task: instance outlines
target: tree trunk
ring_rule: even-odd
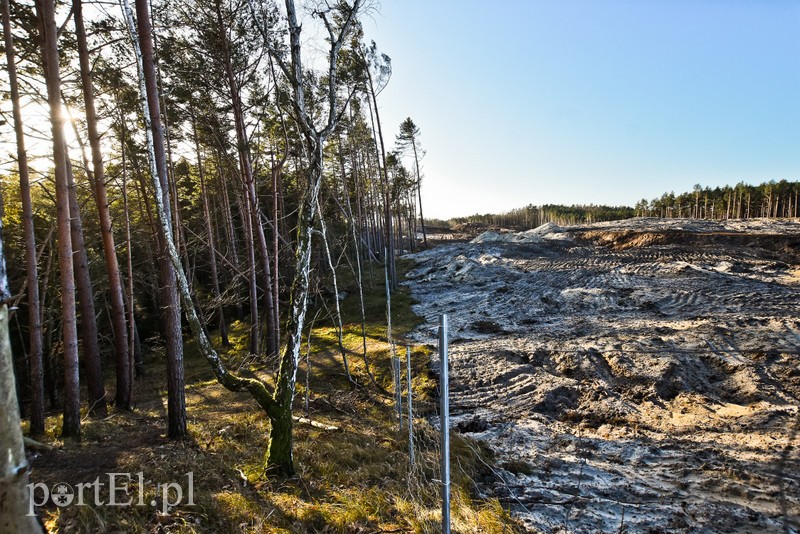
[[[107,416],[107,409],[98,337],[93,289],[83,231],[82,221],[72,167],[70,163],[67,168],[68,185],[69,191],[71,236],[73,245],[73,262],[80,314],[80,333],[83,350],[83,361],[86,374],[89,403],[89,412],[94,415],[102,417]],[[66,145],[63,150],[67,153]]]
[[[37,0],[38,23],[40,32],[50,115],[54,161],[59,260],[59,269],[61,281],[61,296],[62,326],[65,377],[64,384],[64,415],[62,429],[62,436],[72,438],[80,438],[80,393],[76,311],[75,306],[75,282],[72,258],[73,254],[69,211],[70,207],[67,168],[68,163],[65,151],[66,142],[63,130],[64,120],[60,99],[60,75],[54,0]]]
[[[41,533],[42,529],[35,515],[31,514],[30,495],[27,487],[30,469],[24,449],[13,368],[13,358],[9,336],[9,318],[8,307],[5,301],[10,297],[5,266],[2,235],[2,222],[0,219],[0,513],[0,534]],[[8,14],[8,0],[3,0],[4,15]],[[8,31],[7,24],[4,31]]]
[[[224,313],[224,307],[222,303],[216,257],[216,249],[211,214],[209,205],[208,192],[206,187],[197,129],[196,118],[192,109],[192,124],[195,148],[196,152],[198,172],[200,182],[206,230],[208,236],[209,260],[212,282],[212,293],[216,303],[221,341],[223,346],[230,346],[227,334],[227,326]]]
[[[266,237],[261,219],[261,211],[255,195],[255,188],[252,182],[249,188],[248,194],[251,204],[250,208],[253,221],[254,233],[258,240],[258,245],[262,266],[267,329],[267,354],[272,355],[277,355],[278,351],[275,325],[277,324],[272,287],[271,264]]]
[[[281,173],[281,169],[286,159],[286,154],[283,158],[278,167],[273,162],[271,171],[273,186],[272,196],[273,204],[272,208],[273,222],[273,256],[274,268],[272,273],[273,287],[274,324],[273,327],[275,339],[276,353],[280,350],[280,276],[279,278],[280,271],[279,258],[280,260],[279,235],[279,186]]]
[[[295,474],[293,459],[293,422],[291,406],[294,395],[294,384],[291,388],[284,387],[282,396],[275,399],[281,404],[282,413],[278,416],[270,419],[270,431],[265,473],[285,478]],[[289,409],[283,407],[286,402]]]
[[[117,407],[124,409],[130,409],[132,397],[132,384],[128,336],[123,299],[123,288],[112,228],[112,223],[105,183],[105,175],[96,112],[88,46],[82,13],[82,0],[73,0],[73,7],[80,64],[80,71],[90,149],[92,156],[92,171],[86,170],[92,184],[98,213],[106,270],[108,278],[112,325],[114,338],[116,370],[116,394],[115,398]]]
[[[125,225],[126,265],[128,276],[126,289],[127,293],[123,291],[123,299],[128,319],[128,329],[127,333],[128,345],[128,375],[130,380],[128,404],[133,405],[133,370],[135,369],[136,376],[142,376],[144,372],[142,353],[137,342],[137,337],[135,317],[134,283],[132,261],[130,212],[128,196],[128,181],[127,162],[125,144],[125,126],[124,117],[120,116],[120,122],[122,131],[121,156],[122,192]],[[119,381],[117,387],[119,388]]]
[[[55,328],[51,325],[55,306],[49,305],[47,300],[49,287],[49,282],[55,267],[53,260],[55,253],[53,244],[48,236],[47,240],[49,251],[43,272],[44,274],[41,286],[41,293],[40,322],[43,326],[43,370],[44,392],[50,408],[53,409],[56,404],[57,395],[56,391],[54,365],[52,364],[53,358],[52,341]]]
[[[318,201],[323,173],[325,141],[332,133],[339,119],[336,102],[337,81],[336,70],[338,55],[344,40],[348,36],[361,5],[361,0],[356,0],[342,22],[337,36],[324,12],[318,14],[328,32],[330,49],[328,55],[329,65],[327,77],[328,116],[324,127],[320,132],[316,129],[306,109],[305,86],[306,82],[301,57],[301,27],[298,23],[294,0],[285,0],[290,46],[291,68],[284,62],[282,53],[271,48],[270,53],[288,79],[293,89],[292,102],[296,119],[305,139],[307,152],[310,158],[305,191],[298,213],[297,232],[297,245],[287,324],[286,346],[280,363],[274,396],[277,406],[271,418],[272,422],[266,465],[267,470],[286,475],[293,473],[291,414],[308,300],[314,214]]]
[[[255,249],[253,235],[253,218],[249,216],[249,207],[246,199],[241,198],[246,195],[243,190],[240,195],[236,195],[245,233],[245,252],[247,256],[249,301],[250,313],[249,354],[260,354],[260,319],[258,309],[258,301],[257,278],[255,256]]]
[[[145,118],[151,170],[156,191],[159,222],[163,231],[158,233],[159,269],[162,287],[162,304],[164,311],[164,321],[167,361],[168,417],[168,437],[179,440],[187,435],[185,404],[185,383],[183,363],[183,344],[181,326],[181,305],[178,294],[176,270],[180,265],[180,259],[176,267],[171,258],[170,246],[172,237],[169,186],[163,131],[161,123],[155,66],[152,31],[147,0],[136,0],[136,28],[138,32],[138,40],[132,39],[138,45],[136,50],[140,73],[140,97]],[[134,28],[129,6],[125,0],[126,14],[130,31]]]
[[[386,258],[383,259],[387,262],[391,290],[396,289],[395,254],[392,209],[391,205],[388,172],[385,149],[375,90],[371,74],[369,68],[367,68],[368,84],[372,105],[370,108],[374,114],[378,137],[376,141],[376,151],[379,147],[379,153],[378,170],[381,175],[383,187],[383,192],[385,211],[384,215],[385,219],[386,251]]]
[[[23,233],[25,242],[25,254],[28,314],[30,382],[31,390],[30,433],[35,436],[44,433],[44,400],[42,320],[41,322],[38,270],[32,204],[31,200],[28,164],[23,128],[19,90],[17,80],[13,36],[11,32],[9,0],[2,0],[2,17],[7,59],[9,81],[17,148],[17,157],[21,196]]]
[[[258,239],[258,249],[262,265],[263,287],[267,328],[267,352],[271,355],[278,354],[276,331],[277,320],[273,295],[273,289],[270,260],[267,242],[261,219],[261,211],[259,205],[244,119],[244,109],[241,99],[240,88],[235,76],[227,38],[224,32],[226,27],[223,20],[220,2],[216,1],[215,7],[219,28],[222,32],[220,36],[223,55],[223,61],[229,88],[234,117],[234,123],[237,139],[237,144],[245,190],[246,209],[252,221],[253,236]]]
[[[299,365],[303,330],[308,301],[314,215],[322,180],[323,162],[322,141],[318,140],[316,144],[309,147],[311,158],[308,177],[308,189],[301,205],[297,225],[297,249],[295,259],[295,274],[291,290],[287,326],[286,346],[280,364],[274,397],[279,407],[279,412],[272,422],[266,464],[266,471],[282,476],[291,476],[294,472],[292,449],[292,406],[295,390],[297,369]]]
[[[419,164],[418,153],[416,145],[416,138],[412,143],[413,150],[415,163],[415,167],[417,179],[417,187],[418,199],[420,215],[420,221],[423,237],[423,242],[425,247],[427,248],[427,238],[424,219],[422,206],[421,185],[421,177],[420,173]]]
[[[219,186],[222,193],[223,213],[224,211],[223,227],[225,231],[227,246],[227,250],[231,253],[232,260],[237,269],[241,266],[233,223],[232,214],[232,208],[229,197],[228,188],[223,177],[222,168],[222,159],[218,156],[217,161],[219,172]],[[238,320],[242,320],[244,315],[242,303],[243,299],[238,275],[234,275],[229,281],[234,287],[236,294],[236,311]]]
[[[347,177],[345,171],[345,162],[342,147],[341,137],[339,137],[339,154],[342,184],[345,201],[346,211],[344,214],[348,221],[352,237],[356,264],[355,274],[359,293],[359,298],[361,317],[362,356],[367,374],[373,386],[380,388],[377,383],[372,372],[368,358],[367,339],[365,326],[366,320],[363,287],[363,280],[361,262],[360,248],[357,234],[356,223],[353,214],[347,182]]]
[[[327,229],[319,202],[317,202],[316,209],[318,215],[323,243],[327,261],[331,273],[334,291],[333,290],[336,314],[336,328],[338,347],[342,358],[345,374],[351,385],[355,385],[350,372],[349,363],[345,349],[343,345],[343,326],[339,298],[338,279],[329,244],[327,237]]]

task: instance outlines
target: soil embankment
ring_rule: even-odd
[[[506,500],[532,531],[604,532],[623,531],[796,532],[800,525],[800,363],[800,225],[795,221],[704,221],[635,219],[629,221],[563,228],[550,224],[523,233],[486,233],[470,242],[443,246],[411,256],[418,262],[408,280],[418,304],[414,310],[433,324],[438,313],[451,314],[451,403],[456,428],[488,444],[497,453],[498,479],[487,490]],[[431,330],[418,331],[419,340],[433,342]]]

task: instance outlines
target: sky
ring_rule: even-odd
[[[420,129],[423,148],[423,205],[425,217],[443,218],[501,212],[535,203],[634,205],[638,200],[691,190],[695,183],[713,187],[742,181],[754,184],[773,179],[800,180],[800,1],[679,0],[553,0],[382,0],[379,9],[364,20],[366,36],[392,58],[393,75],[378,101],[386,139],[394,138],[403,119],[410,116]]]

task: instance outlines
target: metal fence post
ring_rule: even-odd
[[[409,438],[409,461],[412,468],[415,462],[414,452],[413,433],[412,388],[411,357],[411,348],[406,346],[406,363],[407,371],[406,375],[407,391],[408,432]]]
[[[393,375],[395,386],[395,401],[398,420],[399,430],[402,430],[402,419],[403,415],[402,404],[402,391],[401,370],[399,357],[397,356],[394,345],[392,343],[392,353],[391,360]]]
[[[442,534],[450,534],[450,471],[449,414],[449,389],[448,366],[448,322],[446,314],[441,314],[439,320],[439,352],[441,364],[440,383],[440,403],[442,438]]]

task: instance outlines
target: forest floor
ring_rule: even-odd
[[[627,221],[561,228],[551,224],[523,233],[485,232],[471,242],[444,245],[411,256],[417,266],[407,274],[416,312],[431,324],[441,312],[449,314],[453,425],[463,434],[478,439],[494,451],[499,476],[482,488],[508,505],[531,532],[800,532],[800,223],[796,221],[704,221],[635,219]],[[431,329],[419,328],[414,335],[420,343],[434,343]]]
[[[412,345],[416,420],[417,455],[415,469],[410,471],[406,427],[399,431],[392,397],[368,384],[363,360],[358,290],[343,277],[343,287],[351,296],[342,303],[345,320],[344,341],[353,375],[364,386],[352,389],[345,378],[335,328],[321,319],[315,324],[308,359],[310,363],[308,412],[304,406],[307,367],[304,361],[299,371],[295,413],[339,430],[317,428],[301,422],[294,425],[296,477],[283,481],[263,476],[269,422],[247,393],[231,393],[216,383],[208,365],[190,342],[185,349],[189,438],[181,442],[166,439],[166,404],[164,358],[157,348],[149,357],[145,375],[136,382],[136,408],[130,412],[112,410],[105,419],[84,418],[81,443],[58,440],[59,416],[48,417],[48,434],[41,440],[52,448],[31,452],[31,484],[41,483],[54,491],[64,482],[76,497],[72,505],[58,508],[51,500],[37,511],[50,532],[217,532],[222,533],[245,532],[438,532],[441,522],[436,434],[426,419],[435,404],[436,383],[429,372],[430,348]],[[453,521],[456,532],[517,532],[520,527],[496,499],[478,499],[475,480],[486,476],[490,459],[476,441],[458,436],[453,439],[454,457]],[[377,284],[366,296],[368,356],[378,384],[387,391],[393,388],[386,329],[383,284]],[[231,326],[230,337],[233,347],[224,352],[229,364],[241,372],[253,372],[269,383],[276,362],[244,358],[248,326],[238,321]],[[397,340],[419,323],[406,290],[393,296],[394,335]],[[117,491],[116,502],[134,501],[130,506],[109,506],[109,473],[130,473],[129,494]],[[182,487],[182,503],[167,509],[160,485],[173,482]],[[97,478],[103,485],[99,493],[100,506],[95,506],[94,486],[84,490],[85,507],[77,505],[78,484],[92,483]],[[193,506],[188,504],[189,473],[192,473]],[[115,479],[118,486],[129,483],[124,475]],[[175,487],[166,499],[178,501]],[[382,281],[382,270],[376,270],[375,277]],[[44,489],[34,495],[41,501]]]

